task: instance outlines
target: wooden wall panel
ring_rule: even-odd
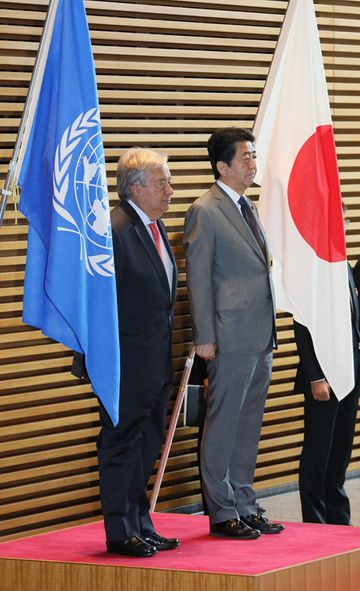
[[[116,203],[115,171],[118,155],[134,144],[162,150],[169,154],[175,192],[171,207],[164,217],[180,270],[174,334],[174,394],[170,403],[171,412],[186,357],[191,345],[191,326],[187,298],[182,241],[183,217],[190,203],[213,183],[204,145],[213,129],[229,125],[252,126],[285,12],[288,0],[143,0],[121,1],[85,0],[96,66],[111,204]],[[0,236],[0,496],[1,534],[4,539],[35,531],[92,520],[100,515],[95,444],[98,428],[97,403],[90,390],[70,375],[71,352],[21,322],[23,285],[27,240],[27,223],[9,203]],[[347,236],[348,255],[352,264],[360,255],[360,176],[357,156],[360,139],[360,48],[360,0],[320,0],[315,2],[334,122],[342,190],[352,223]],[[280,346],[274,357],[273,378],[266,407],[256,474],[256,488],[266,489],[296,482],[299,455],[302,439],[302,396],[292,392],[297,359],[290,316],[279,311],[277,319]],[[0,7],[0,175],[2,187],[13,149],[49,0],[3,0]],[[201,498],[197,463],[197,431],[178,425],[157,507],[160,511],[198,504]],[[360,431],[358,427],[351,468],[360,468]],[[250,194],[256,201],[259,191],[253,187]]]

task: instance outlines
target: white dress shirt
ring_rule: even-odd
[[[173,272],[173,265],[171,260],[167,249],[164,242],[161,234],[159,230],[161,251],[166,274],[168,279],[170,290],[170,292],[172,288]],[[153,235],[149,226],[149,224],[153,222],[145,212],[141,209],[129,198],[128,202],[134,209],[137,213],[144,224],[153,242],[155,243]]]

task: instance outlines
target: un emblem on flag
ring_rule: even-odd
[[[60,144],[56,147],[53,178],[53,187],[54,191],[53,204],[55,210],[68,224],[64,227],[57,227],[58,230],[77,234],[80,241],[79,256],[84,262],[89,273],[107,276],[113,275],[114,269],[108,193],[106,178],[105,162],[98,108],[94,108],[85,113],[81,113],[69,127],[63,133]]]

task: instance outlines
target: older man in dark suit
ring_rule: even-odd
[[[111,212],[118,309],[121,358],[121,382],[119,423],[115,428],[104,408],[100,408],[101,431],[98,440],[98,452],[101,501],[105,526],[108,552],[139,557],[150,557],[159,550],[169,550],[178,546],[178,540],[165,538],[156,533],[150,515],[146,489],[164,437],[167,405],[172,383],[171,350],[171,337],[173,309],[175,298],[177,271],[161,216],[169,207],[173,192],[166,156],[147,149],[133,148],[120,157],[117,170],[118,191],[121,201]]]

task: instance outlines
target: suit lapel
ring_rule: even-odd
[[[170,290],[169,283],[163,262],[161,260],[155,245],[148,232],[144,224],[132,206],[125,201],[121,201],[120,205],[129,217],[134,225],[136,233],[137,233],[143,245],[146,252],[155,268],[166,291],[171,300],[174,294],[170,294]],[[166,236],[165,230],[161,228],[162,237]],[[169,250],[167,237],[165,243],[168,250]],[[171,253],[171,259],[175,268],[173,257]],[[159,227],[162,225],[158,223]],[[173,274],[175,274],[175,270]]]
[[[268,248],[265,236],[264,231],[259,221],[255,206],[251,205],[252,209],[255,208],[254,214],[258,223],[262,235],[264,239],[266,250],[267,259],[266,261],[258,243],[248,225],[232,200],[218,185],[214,185],[214,196],[219,202],[219,207],[231,223],[248,243],[265,264],[269,265],[269,259]]]

